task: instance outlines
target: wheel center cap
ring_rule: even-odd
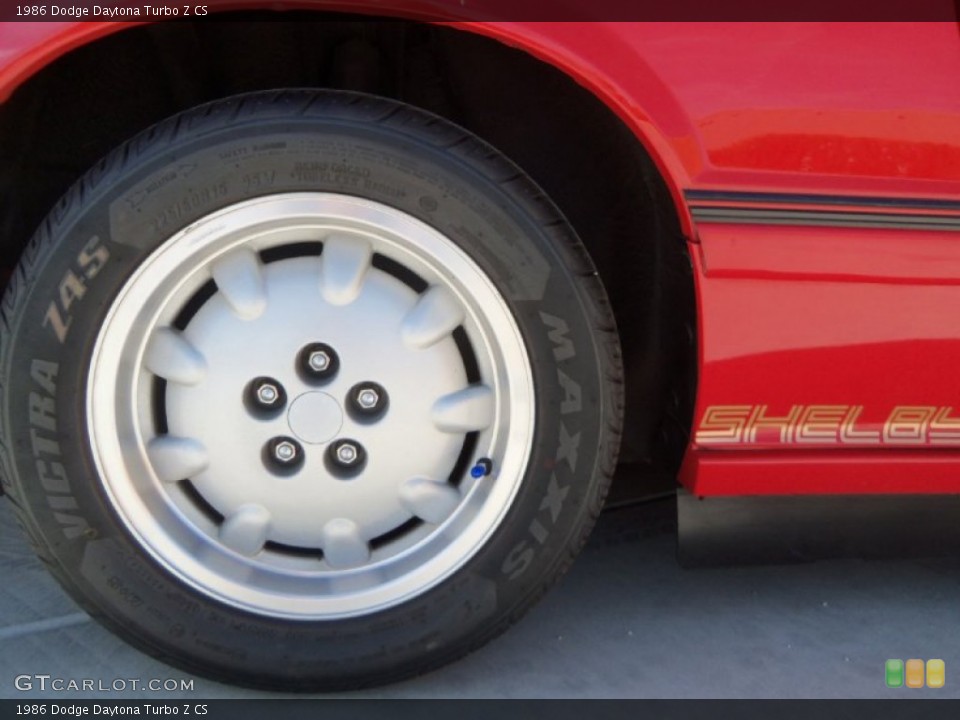
[[[302,441],[309,444],[320,444],[328,442],[336,436],[343,424],[343,411],[339,403],[331,396],[323,392],[315,391],[302,394],[291,403],[288,413],[288,424],[293,434]]]

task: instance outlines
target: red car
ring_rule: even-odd
[[[135,16],[48,17],[38,10],[0,27],[0,230],[10,268],[0,326],[1,466],[4,489],[38,552],[72,596],[103,623],[145,651],[191,671],[244,684],[301,690],[357,687],[419,674],[468,653],[514,623],[569,566],[602,508],[619,458],[640,494],[664,477],[680,481],[680,542],[689,559],[786,548],[802,557],[847,549],[861,529],[883,550],[893,529],[918,518],[934,543],[960,512],[960,408],[955,381],[960,354],[960,48],[957,23],[690,23],[473,21],[437,8],[390,1],[350,6],[367,14],[245,12],[171,23]],[[787,545],[759,544],[760,532],[780,529]],[[838,541],[812,530],[811,520],[826,520]]]

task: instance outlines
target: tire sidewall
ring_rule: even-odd
[[[14,308],[4,370],[5,417],[14,494],[26,509],[30,529],[71,593],[127,639],[190,670],[243,682],[295,688],[374,681],[432,667],[467,651],[503,629],[547,587],[581,542],[584,529],[599,509],[608,407],[592,306],[577,285],[580,256],[563,250],[578,243],[567,225],[531,182],[475,138],[445,150],[450,138],[466,134],[416,111],[402,108],[383,121],[384,101],[347,102],[333,95],[295,116],[291,100],[238,110],[239,99],[161,126],[109,156],[51,213],[34,258],[26,258],[27,282],[11,288],[5,303]],[[395,207],[433,226],[467,252],[502,292],[520,328],[533,369],[537,401],[535,430],[528,470],[508,514],[486,545],[457,573],[415,599],[387,610],[354,619],[311,623],[263,618],[219,603],[192,590],[153,561],[124,529],[98,478],[87,437],[85,391],[93,345],[113,300],[138,266],[169,237],[201,217],[238,202],[280,192],[332,192],[359,196]]]

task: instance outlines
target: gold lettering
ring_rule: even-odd
[[[859,418],[863,411],[863,406],[851,406],[841,425],[840,438],[841,443],[872,445],[881,444],[880,430],[870,430],[856,429],[855,426]]]
[[[930,424],[929,431],[929,440],[931,444],[942,445],[960,445],[960,417],[950,417],[951,412],[953,411],[953,407],[943,407],[938,411]]]
[[[802,414],[798,423],[796,438],[796,443],[836,443],[843,420],[848,410],[848,406],[809,406]]]
[[[779,440],[782,444],[791,442],[793,430],[804,406],[792,406],[788,414],[783,417],[766,416],[767,405],[756,406],[746,426],[745,442],[756,442],[758,431],[766,429],[779,431]]]
[[[703,444],[733,444],[741,442],[746,419],[752,406],[746,405],[738,406],[711,406],[706,409],[695,436],[697,442]]]
[[[883,427],[883,443],[903,445],[924,444],[926,440],[926,432],[931,419],[936,411],[936,407],[920,406],[899,406],[894,409]]]

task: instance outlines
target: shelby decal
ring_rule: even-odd
[[[923,446],[960,446],[960,412],[955,413],[952,406],[927,406],[915,405],[894,407],[889,413],[869,416],[861,405],[795,405],[783,410],[772,410],[766,405],[720,405],[708,407],[703,414],[695,434],[695,442],[701,445],[719,446],[742,445],[810,445],[851,447],[890,446],[912,447]]]

